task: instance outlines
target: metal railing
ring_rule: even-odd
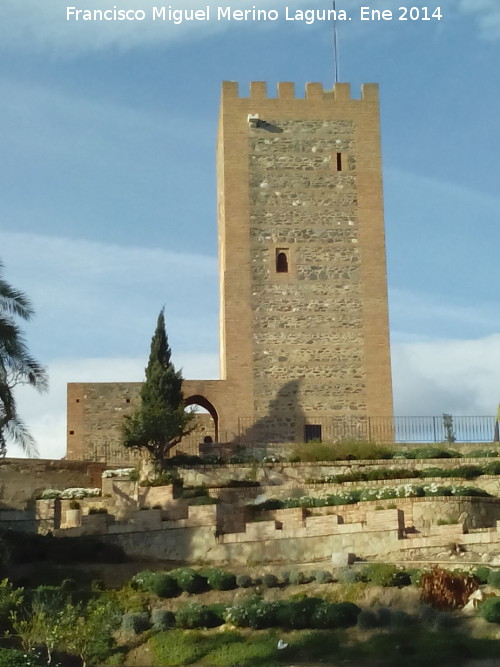
[[[350,439],[374,442],[418,443],[484,443],[499,442],[498,423],[494,416],[454,416],[446,414],[439,416],[407,416],[385,417],[351,416],[325,416],[303,417],[293,422],[283,423],[283,419],[279,420],[265,418],[256,422],[251,418],[239,418],[238,440],[241,444],[252,443],[275,443],[297,441],[319,440],[333,442]]]
[[[338,442],[348,440],[356,440],[377,443],[396,443],[421,444],[444,443],[451,445],[455,443],[500,443],[499,424],[496,418],[491,416],[453,416],[445,414],[440,416],[399,416],[393,417],[343,416],[325,416],[266,418],[256,421],[252,418],[238,418],[238,433],[234,434],[223,431],[219,431],[219,443],[244,447],[253,447],[257,446],[272,452],[275,445],[314,440],[320,440],[324,442]],[[89,447],[84,457],[88,461],[104,462],[116,465],[136,465],[142,456],[139,452],[126,449],[118,443],[105,443],[98,446]],[[191,454],[199,454],[201,441],[199,434],[191,434],[176,447],[171,452],[180,451]],[[214,452],[218,444],[214,443]]]

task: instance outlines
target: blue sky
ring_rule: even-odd
[[[188,378],[218,377],[218,328],[215,178],[215,141],[221,80],[238,80],[244,93],[250,80],[266,80],[271,92],[278,81],[294,81],[301,95],[306,81],[319,81],[329,87],[333,80],[332,25],[328,23],[211,21],[176,25],[148,20],[132,23],[66,21],[66,7],[143,9],[150,16],[154,2],[147,0],[69,2],[58,0],[3,0],[0,9],[0,251],[8,280],[31,295],[38,315],[25,329],[32,351],[50,369],[51,393],[40,397],[22,388],[19,394],[20,411],[37,439],[42,456],[65,455],[65,382],[73,381],[141,380],[157,315],[164,304],[174,360]],[[500,368],[500,316],[498,307],[499,131],[500,3],[496,0],[447,0],[441,4],[442,21],[397,21],[399,1],[373,1],[371,8],[396,10],[391,22],[360,22],[358,0],[337,0],[337,9],[347,9],[353,20],[339,24],[340,79],[350,82],[356,96],[363,81],[380,83],[388,269],[395,407],[398,414],[493,414],[498,403]],[[315,0],[259,0],[246,4],[240,0],[232,8],[303,9],[329,9],[332,4]],[[207,0],[173,4],[177,8],[205,7]]]

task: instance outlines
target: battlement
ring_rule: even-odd
[[[301,100],[346,101],[378,102],[379,96],[379,91],[378,84],[368,83],[362,84],[361,89],[361,99],[351,98],[351,88],[349,83],[338,83],[334,84],[333,89],[324,89],[322,83],[306,83],[305,90],[305,98],[296,97],[294,82],[279,82],[277,85],[277,97],[270,97],[267,92],[267,83],[258,81],[250,82],[250,96],[245,98],[239,96],[239,86],[238,82],[228,81],[224,81],[222,85],[222,92],[223,98],[242,99],[248,99],[256,101],[260,101],[270,99],[278,99],[289,100],[294,99]]]

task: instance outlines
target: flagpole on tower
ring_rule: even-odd
[[[336,0],[333,0],[334,19],[333,32],[334,61],[335,79],[335,83],[339,83],[339,66],[338,49],[337,30],[336,7]]]

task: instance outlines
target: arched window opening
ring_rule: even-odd
[[[276,251],[276,273],[288,273],[289,269],[289,265],[288,256],[286,250],[280,249]]]
[[[199,416],[197,420],[199,424],[194,430],[193,437],[203,442],[206,437],[211,437],[214,443],[219,441],[219,423],[218,414],[213,404],[203,396],[199,395],[194,395],[185,399],[184,403],[186,408],[190,406],[196,406],[195,412]],[[205,416],[210,418],[209,422],[206,422]]]

